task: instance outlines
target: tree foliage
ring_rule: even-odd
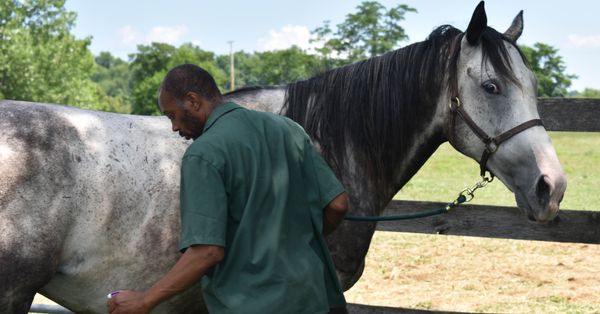
[[[538,97],[563,97],[567,95],[567,90],[571,85],[571,80],[578,76],[565,73],[566,67],[561,56],[558,55],[558,49],[546,44],[540,43],[535,43],[534,47],[520,46],[530,66],[535,74],[538,81]]]
[[[236,87],[264,85],[280,85],[311,77],[320,70],[321,62],[317,56],[309,54],[295,45],[289,48],[281,50],[251,53],[239,52],[235,54]],[[228,78],[230,72],[229,55],[222,55],[217,58],[217,65],[225,72]],[[226,85],[229,91],[229,80]]]
[[[204,68],[212,74],[222,91],[229,91],[229,54],[216,55],[191,44],[184,44],[178,47],[162,43],[139,45],[136,52],[130,55],[127,62],[104,51],[94,58],[89,50],[90,38],[77,39],[71,33],[77,15],[64,9],[64,0],[0,0],[0,98],[67,104],[98,110],[143,114],[159,114],[157,106],[157,91],[160,83],[170,68],[183,63],[194,63]],[[312,42],[321,43],[316,54],[308,53],[296,46],[281,50],[249,53],[242,51],[235,53],[236,87],[263,85],[280,85],[308,78],[320,72],[354,62],[358,60],[379,55],[398,47],[399,43],[408,38],[400,23],[408,12],[417,12],[414,8],[404,5],[397,5],[389,9],[374,1],[364,1],[334,29],[327,20],[322,26],[314,30]],[[565,73],[565,65],[556,48],[537,42],[533,47],[521,46],[522,50],[538,79],[540,96],[565,96],[575,75]],[[570,92],[568,96],[583,97],[600,97],[600,90],[586,89],[581,92]]]
[[[105,97],[100,88],[91,80],[90,75],[95,66],[94,59],[88,48],[91,39],[76,39],[70,32],[75,23],[76,13],[67,11],[64,6],[64,0],[25,1],[3,0],[0,5],[0,98],[67,104],[94,109],[109,109],[103,101]]]
[[[102,52],[95,58],[96,66],[91,76],[92,80],[97,83],[106,96],[106,100],[113,109],[112,111],[123,113],[127,113],[131,112],[130,96],[131,92],[131,77],[129,69],[129,65],[126,61],[114,56],[108,52]]]
[[[581,92],[575,91],[569,94],[569,96],[577,98],[595,98],[600,99],[600,89],[586,88]]]
[[[404,20],[406,12],[416,12],[416,9],[403,4],[398,5],[388,10],[381,4],[375,1],[364,1],[356,8],[358,12],[349,14],[343,22],[337,25],[336,31],[331,29],[329,21],[325,21],[324,25],[314,30],[312,34],[316,36],[312,42],[323,42],[323,46],[317,49],[325,58],[340,57],[352,62],[385,53],[396,47],[400,42],[408,39],[405,30],[400,25],[400,21]]]
[[[133,87],[131,95],[132,109],[132,113],[148,115],[159,115],[160,113],[157,107],[157,92],[162,80],[170,68],[180,64],[189,63],[196,64],[208,71],[215,79],[218,86],[222,89],[226,80],[225,73],[220,69],[216,65],[214,52],[205,51],[191,44],[184,44],[177,48],[168,44],[160,43],[152,43],[149,45],[138,45],[138,51],[130,56],[132,60],[130,66],[132,80],[131,83]]]

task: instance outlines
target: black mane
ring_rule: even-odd
[[[383,55],[323,73],[307,80],[292,83],[287,86],[286,99],[282,113],[303,125],[309,135],[319,143],[324,157],[338,174],[344,167],[344,157],[348,147],[357,153],[358,166],[367,168],[378,189],[391,182],[394,167],[402,158],[414,141],[414,134],[419,134],[433,117],[439,96],[448,88],[446,78],[451,81],[456,77],[456,66],[463,33],[452,26],[444,25],[434,30],[425,41],[416,43]],[[504,36],[489,27],[481,38],[484,56],[489,59],[498,73],[511,80],[515,80],[511,70],[508,53],[502,41],[506,40]]]

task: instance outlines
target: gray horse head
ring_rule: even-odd
[[[475,11],[465,34],[455,48],[460,51],[455,66],[455,90],[451,91],[451,97],[457,97],[454,101],[459,103],[467,118],[456,118],[448,135],[454,147],[466,155],[480,162],[483,170],[488,170],[495,175],[514,193],[518,207],[524,210],[530,219],[540,222],[548,222],[556,216],[566,188],[566,178],[546,130],[539,122],[536,94],[537,82],[534,74],[528,67],[515,42],[523,31],[523,16],[521,11],[506,32],[502,34],[488,27],[483,2],[481,2]],[[485,135],[495,139],[490,143],[485,144]],[[451,112],[458,104],[450,105]],[[506,138],[501,142],[497,139]]]

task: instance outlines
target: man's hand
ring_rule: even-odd
[[[133,291],[128,291],[120,291],[118,294],[107,300],[107,303],[109,314],[145,314],[149,313],[151,309],[148,304],[144,300],[145,293]]]
[[[195,245],[188,248],[178,261],[165,276],[144,293],[132,291],[122,291],[107,301],[108,310],[110,314],[141,313],[147,313],[163,301],[177,294],[182,292],[199,281],[202,276],[212,267],[221,261],[224,257],[224,248],[219,246],[207,245]]]

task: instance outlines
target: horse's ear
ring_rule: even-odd
[[[466,33],[467,41],[472,45],[477,45],[482,34],[487,26],[487,18],[484,6],[484,1],[481,1],[475,9],[472,17],[467,29]]]
[[[504,35],[513,42],[516,42],[517,40],[521,35],[523,31],[523,11],[521,10],[517,16],[514,19],[511,25],[506,31]]]

